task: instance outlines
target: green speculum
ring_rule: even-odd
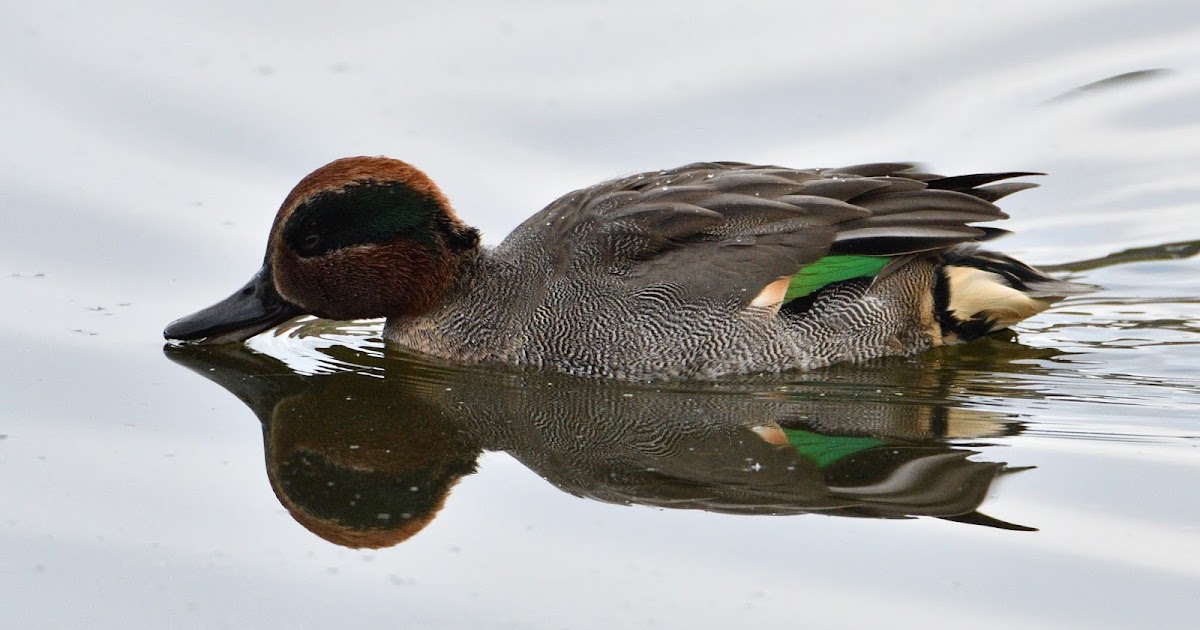
[[[864,277],[872,277],[878,274],[892,258],[884,256],[845,255],[829,255],[821,258],[801,268],[793,277],[784,298],[784,302],[808,295],[834,283]]]
[[[862,451],[886,445],[886,441],[871,437],[829,436],[800,429],[782,429],[792,447],[802,456],[814,463],[819,468],[823,468],[846,457]]]

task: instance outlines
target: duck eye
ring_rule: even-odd
[[[310,233],[303,238],[302,247],[307,251],[311,251],[316,249],[320,242],[320,236],[315,233]]]

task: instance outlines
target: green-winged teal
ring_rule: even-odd
[[[216,343],[240,341],[303,313],[334,319],[387,317],[384,335],[390,343],[453,362],[523,365],[582,375],[631,379],[708,378],[729,374],[816,368],[835,362],[914,353],[941,345],[971,340],[1042,311],[1058,298],[1088,291],[1094,287],[1058,280],[1007,256],[979,249],[976,244],[1006,232],[972,224],[1007,218],[992,202],[1035,184],[1003,181],[1031,173],[1000,173],[942,177],[896,163],[804,170],[726,162],[702,163],[620,178],[567,194],[528,219],[495,248],[481,248],[479,233],[458,219],[444,195],[424,173],[402,161],[381,157],[355,157],[336,160],[302,179],[283,202],[271,231],[263,266],[247,285],[224,301],[168,325],[166,338]]]

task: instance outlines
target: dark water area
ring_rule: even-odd
[[[106,627],[695,628],[829,626],[1188,627],[1200,605],[1200,91],[1200,10],[1186,2],[1130,2],[808,6],[640,5],[636,19],[611,8],[469,5],[432,9],[365,3],[331,13],[263,2],[171,7],[148,3],[113,10],[53,3],[12,9],[0,26],[0,108],[9,122],[0,136],[0,357],[0,627]],[[234,347],[174,347],[160,338],[165,323],[231,292],[258,267],[274,210],[297,179],[336,156],[386,153],[425,168],[490,244],[561,193],[621,174],[714,158],[818,167],[881,160],[922,160],[939,172],[1039,171],[1041,187],[1003,200],[1012,234],[995,247],[1102,291],[1069,299],[1005,334],[924,354],[792,374],[697,383],[616,383],[510,369],[448,367],[383,344],[378,323],[300,319]]]

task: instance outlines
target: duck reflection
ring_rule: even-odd
[[[553,375],[437,368],[406,357],[387,357],[338,344],[320,351],[328,360],[318,375],[304,375],[280,360],[239,345],[167,347],[168,357],[226,388],[248,405],[262,422],[267,473],[276,497],[299,523],[322,538],[342,546],[378,548],[398,544],[422,530],[435,517],[459,479],[475,471],[477,458],[485,451],[504,451],[564,492],[604,502],[746,514],[823,514],[878,518],[932,517],[1014,530],[1031,530],[977,512],[993,481],[1016,469],[1003,463],[971,460],[976,452],[947,444],[947,438],[987,438],[1019,432],[1022,424],[1003,414],[955,407],[944,401],[957,371],[918,369],[885,361],[886,368],[855,365],[815,373],[786,385],[759,382],[653,388]]]

